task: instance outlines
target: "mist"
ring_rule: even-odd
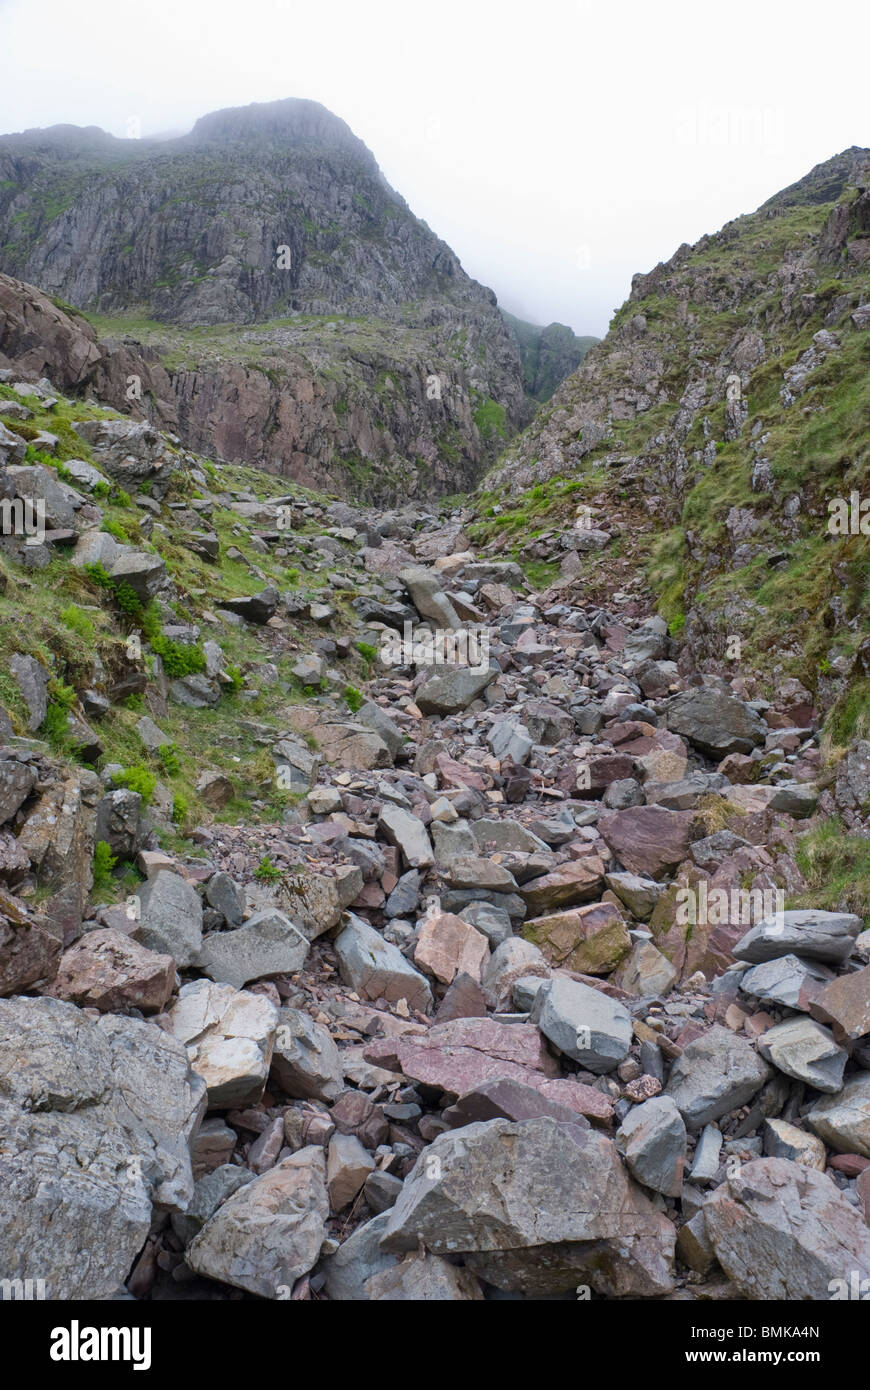
[[[388,180],[459,256],[468,273],[494,289],[505,308],[535,323],[562,321],[581,334],[604,335],[613,312],[630,292],[631,277],[761,202],[846,146],[870,144],[870,112],[866,99],[867,14],[843,0],[825,6],[822,44],[818,7],[803,3],[764,6],[740,0],[718,9],[675,0],[662,7],[636,2],[607,6],[580,0],[544,0],[532,7],[507,0],[416,7],[390,0],[363,7],[351,0],[324,0],[315,6],[290,0],[249,0],[243,8],[226,0],[152,0],[147,6],[127,0],[40,0],[6,0],[0,7],[0,50],[5,56],[0,102],[0,132],[62,124],[97,125],[117,136],[179,134],[212,109],[294,96],[315,99],[344,119],[373,152]]]

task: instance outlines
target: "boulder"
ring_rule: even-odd
[[[760,716],[743,701],[734,696],[710,687],[697,687],[677,694],[668,703],[666,717],[668,729],[680,735],[710,759],[720,760],[730,753],[749,754],[754,747],[764,743],[767,730]]]
[[[837,1286],[847,1287],[851,1271],[858,1272],[858,1283],[870,1279],[870,1228],[855,1219],[855,1210],[829,1178],[807,1166],[779,1158],[762,1158],[743,1165],[708,1198],[704,1207],[705,1227],[719,1263],[744,1298],[755,1300],[826,1301],[837,1296]]]
[[[336,1100],[345,1089],[341,1057],[329,1031],[302,1010],[286,1007],[279,1010],[275,1046],[272,1058],[272,1082],[290,1097],[318,1100],[330,1103]]]
[[[674,1101],[669,1096],[655,1096],[630,1109],[615,1136],[616,1148],[624,1159],[633,1177],[644,1186],[668,1196],[677,1197],[681,1195],[687,1142],[686,1127]]]
[[[56,975],[63,948],[63,935],[60,927],[8,892],[0,886],[0,996],[17,994],[43,980],[50,982]]]
[[[749,1101],[773,1074],[772,1069],[759,1057],[749,1041],[720,1026],[715,1026],[700,1037],[689,1043],[674,1063],[665,1091],[675,1102],[689,1131],[696,1131]]]
[[[632,948],[625,921],[614,904],[601,902],[526,921],[522,929],[522,936],[538,946],[550,965],[585,974],[607,974],[616,968]]]
[[[855,1153],[870,1159],[870,1072],[861,1072],[847,1081],[840,1091],[817,1102],[806,1114],[806,1122],[828,1145],[839,1153]]]
[[[209,1109],[239,1109],[256,1104],[262,1096],[268,1075],[277,1024],[277,1011],[271,1001],[264,997],[206,980],[198,980],[181,987],[177,1001],[168,1014],[173,1033],[186,1048],[191,1067],[207,1084]]]
[[[414,951],[414,961],[421,969],[445,984],[450,984],[459,973],[467,974],[479,982],[490,953],[486,936],[454,914],[440,913],[426,918],[419,932]]]
[[[593,987],[559,976],[545,983],[536,995],[529,1018],[558,1050],[596,1074],[611,1072],[628,1054],[632,1038],[631,1017],[623,1005]]]
[[[54,997],[106,1012],[120,1012],[132,1007],[148,1013],[163,1010],[175,987],[175,962],[171,956],[146,949],[122,931],[111,928],[103,928],[86,933],[64,953],[56,978],[45,992]]]
[[[264,1298],[288,1299],[296,1280],[314,1267],[323,1241],[330,1207],[325,1185],[326,1163],[323,1148],[311,1145],[286,1158],[257,1179],[240,1188],[215,1213],[191,1243],[184,1258],[194,1272]]]
[[[185,1210],[194,1191],[189,1148],[205,1107],[205,1085],[190,1071],[184,1050],[170,1034],[148,1022],[105,1014],[95,1020],[72,1004],[55,999],[0,999],[0,1264],[5,1278],[30,1278],[44,1270],[47,1298],[62,1300],[114,1298],[149,1234],[153,1203],[170,1212]]]
[[[804,1016],[790,1019],[769,1029],[757,1039],[758,1051],[780,1071],[826,1094],[837,1094],[841,1089],[847,1054],[843,1049],[837,1046],[829,1029]]]
[[[347,913],[345,926],[335,940],[335,950],[342,979],[364,998],[374,1000],[382,997],[394,1003],[403,998],[413,1007],[427,1013],[433,1004],[429,983],[406,959],[398,948],[385,940],[369,923],[352,913]]]
[[[161,870],[142,884],[138,891],[138,924],[134,933],[137,940],[147,949],[171,955],[178,966],[184,968],[199,963],[199,954],[202,947],[202,910],[200,898],[192,884],[177,874],[167,870]]]
[[[791,954],[832,964],[840,964],[851,956],[855,939],[863,927],[863,919],[854,914],[811,909],[807,910],[791,910],[766,918],[751,928],[733,947],[734,958],[756,964]]]
[[[465,1255],[465,1265],[496,1287],[529,1295],[573,1291],[580,1282],[589,1282],[596,1292],[609,1297],[662,1295],[671,1289],[675,1230],[628,1177],[611,1141],[594,1131],[543,1117],[515,1122],[501,1119],[472,1124],[440,1136],[421,1154],[389,1216],[381,1248],[399,1253],[416,1249],[420,1241],[431,1253]]]
[[[693,814],[687,811],[671,811],[658,806],[636,806],[620,811],[603,813],[597,823],[598,831],[616,858],[632,873],[655,879],[671,874],[688,855]]]
[[[471,702],[480,695],[498,674],[497,668],[491,667],[484,670],[463,666],[457,666],[447,670],[437,669],[435,674],[429,674],[416,692],[416,702],[420,710],[425,714],[449,715],[466,709]]]
[[[231,931],[210,933],[203,938],[197,964],[213,980],[232,985],[238,990],[251,981],[282,975],[292,975],[303,967],[311,945],[300,929],[283,913],[272,907],[253,914],[242,926]]]

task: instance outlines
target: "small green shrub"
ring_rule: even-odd
[[[173,799],[172,819],[175,824],[181,826],[185,824],[188,813],[188,803],[184,796],[177,794]]]
[[[281,878],[282,872],[277,866],[273,864],[269,857],[265,856],[260,862],[255,872],[255,878],[261,882],[274,883]]]
[[[352,686],[346,686],[343,692],[343,697],[346,705],[352,713],[356,713],[365,702],[365,698],[361,692],[356,688]]]
[[[124,787],[138,793],[142,798],[144,805],[149,804],[152,799],[157,780],[155,774],[151,772],[142,764],[136,764],[113,776],[113,784],[117,787]]]
[[[168,775],[173,776],[178,775],[180,768],[179,753],[176,745],[170,742],[160,745],[158,749],[158,755],[163,766]]]
[[[93,891],[98,894],[108,889],[111,884],[112,871],[117,861],[116,857],[112,856],[109,844],[103,841],[98,841],[95,846],[93,861]]]

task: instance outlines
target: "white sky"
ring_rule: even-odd
[[[388,180],[460,257],[468,272],[495,289],[504,306],[539,324],[558,319],[581,333],[601,334],[630,289],[630,278],[769,197],[845,146],[870,144],[867,68],[870,6],[860,0],[727,0],[609,0],[367,0],[33,0],[0,0],[0,132],[58,123],[93,124],[124,137],[130,116],[139,117],[143,135],[186,130],[200,114],[223,107],[295,96],[316,99],[343,118],[374,153]]]

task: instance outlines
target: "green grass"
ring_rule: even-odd
[[[863,917],[866,926],[870,925],[870,840],[865,836],[848,832],[839,819],[829,819],[798,839],[795,856],[799,867],[807,881],[807,890],[789,903],[789,907],[802,907],[851,912]]]

